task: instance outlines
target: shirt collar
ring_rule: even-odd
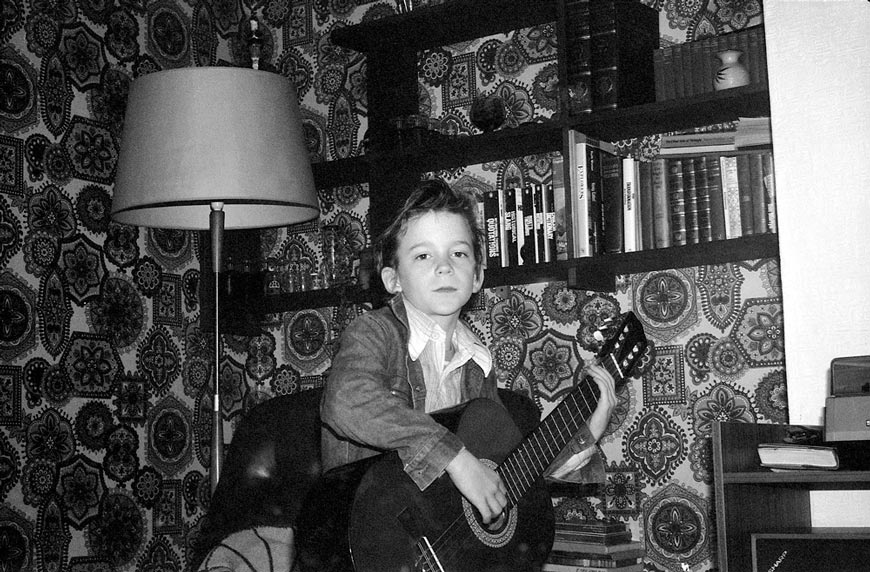
[[[404,304],[408,320],[410,333],[408,341],[408,352],[412,360],[417,361],[429,341],[444,342],[446,334],[442,327],[431,318],[411,304],[408,300],[404,298]],[[467,351],[473,359],[487,376],[492,368],[492,360],[491,353],[473,332],[462,322],[458,320],[454,333],[453,342],[457,351]]]

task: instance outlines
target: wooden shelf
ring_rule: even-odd
[[[778,257],[778,237],[774,234],[763,234],[722,241],[620,254],[605,255],[537,265],[487,269],[484,283],[485,287],[522,284],[546,281],[567,281],[569,287],[586,290],[615,292],[617,275],[639,273],[665,269]]]
[[[558,17],[558,2],[554,0],[470,0],[450,0],[442,4],[417,8],[409,12],[332,30],[331,41],[337,45],[363,52],[410,50],[418,51],[519,29],[543,23],[556,21]]]
[[[796,531],[815,535],[834,534],[847,530],[866,534],[870,528],[812,528],[810,493],[814,491],[845,491],[870,489],[870,470],[866,470],[870,442],[839,445],[852,449],[848,458],[857,463],[834,471],[798,471],[776,472],[760,467],[757,452],[758,442],[780,442],[787,435],[790,425],[726,422],[716,422],[713,427],[714,494],[716,509],[719,568],[722,572],[740,572],[752,569],[751,538],[754,533],[792,533]]]

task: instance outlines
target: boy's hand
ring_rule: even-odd
[[[613,377],[604,367],[597,363],[592,363],[586,366],[586,374],[591,377],[598,386],[600,393],[599,399],[595,410],[587,421],[587,425],[596,441],[600,439],[607,427],[613,410],[617,403],[615,385],[615,381]]]
[[[464,447],[447,467],[446,471],[459,491],[480,513],[484,523],[489,523],[498,517],[503,511],[507,504],[506,489],[497,472],[485,465]]]

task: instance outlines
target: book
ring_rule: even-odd
[[[659,155],[666,156],[713,153],[723,153],[735,151],[738,147],[735,141],[736,133],[732,131],[710,131],[708,132],[696,132],[663,134],[661,139]]]
[[[687,223],[686,216],[685,197],[683,183],[683,175],[682,160],[678,158],[667,160],[667,186],[669,202],[669,207],[671,227],[671,246],[681,246],[687,244]]]
[[[533,183],[534,193],[533,197],[534,219],[534,227],[536,250],[536,261],[540,263],[547,261],[546,257],[547,243],[546,238],[544,194],[544,188],[542,183]]]
[[[552,551],[564,551],[592,555],[601,555],[616,559],[635,558],[642,558],[645,554],[645,550],[644,545],[641,541],[633,540],[619,544],[609,545],[581,542],[564,539],[555,538],[552,547]]]
[[[706,156],[691,157],[695,178],[697,202],[698,239],[699,243],[710,242],[712,238],[710,187],[707,160]]]
[[[626,107],[655,101],[655,89],[653,53],[659,46],[659,11],[634,0],[597,0],[589,3],[590,52],[593,110],[600,110]]]
[[[544,230],[543,234],[544,246],[544,262],[551,262],[555,260],[556,252],[556,240],[555,229],[556,225],[555,200],[555,190],[552,181],[542,185],[543,191],[543,201],[542,205],[543,213],[543,226]]]
[[[503,217],[499,214],[499,193],[496,189],[485,191],[483,199],[484,223],[484,229],[486,236],[486,268],[496,268],[501,267],[501,230]]]
[[[737,156],[721,156],[719,160],[720,166],[720,182],[723,198],[723,211],[725,226],[725,232],[726,240],[742,236],[741,204],[737,171]]]
[[[683,176],[682,177],[683,194],[686,230],[686,244],[698,244],[700,231],[699,220],[699,209],[697,191],[695,165],[693,157],[683,157],[680,161]]]
[[[608,546],[621,544],[631,540],[632,534],[630,530],[624,530],[616,532],[605,533],[589,532],[574,530],[564,529],[556,527],[554,538],[578,542],[603,545]]]
[[[564,96],[567,103],[567,111],[569,115],[577,115],[592,112],[591,64],[590,60],[591,44],[589,17],[589,1],[569,0],[565,2],[566,56],[566,85]]]
[[[766,152],[762,154],[762,165],[763,181],[765,192],[765,196],[767,207],[767,231],[773,233],[777,232],[776,198],[775,181],[772,152]]]
[[[639,250],[640,240],[640,214],[638,183],[638,162],[631,156],[622,157],[622,188],[623,252],[634,252]]]
[[[667,167],[667,160],[663,158],[656,158],[651,163],[651,180],[653,201],[654,229],[655,248],[667,248],[672,244],[670,204],[667,181],[668,176]]]
[[[722,187],[721,166],[719,157],[714,155],[704,156],[703,160],[706,171],[707,195],[708,193],[710,215],[709,213],[711,240],[715,241],[727,239],[724,203],[724,199]]]
[[[754,234],[755,227],[754,220],[753,198],[750,169],[750,159],[748,154],[736,154],[738,188],[740,199],[740,209],[741,231],[742,235],[746,236]]]
[[[564,158],[560,155],[556,155],[552,161],[552,179],[553,193],[555,260],[568,260],[568,234],[566,203],[567,199],[565,182],[564,163]]]
[[[638,204],[639,202],[638,214],[640,221],[640,232],[639,249],[644,250],[655,249],[655,235],[652,180],[652,163],[648,161],[637,161],[638,173]]]
[[[503,191],[504,201],[504,225],[502,234],[503,238],[502,242],[503,246],[502,258],[503,266],[517,266],[519,263],[519,258],[517,238],[518,230],[516,216],[516,195],[514,187],[508,187]]]
[[[761,467],[777,469],[817,469],[836,470],[839,466],[839,458],[835,446],[813,445],[780,442],[778,443],[759,443],[757,449]]]
[[[534,222],[535,218],[534,211],[534,186],[530,183],[526,183],[522,190],[523,226],[524,242],[522,251],[521,252],[522,264],[533,264],[537,262],[537,243],[538,239],[535,230]]]
[[[560,530],[604,534],[616,532],[623,532],[627,530],[627,523],[616,520],[560,520],[555,523],[555,529]]]
[[[633,558],[615,559],[601,555],[592,555],[579,553],[560,551],[551,551],[546,561],[552,564],[565,564],[577,566],[585,566],[609,568],[614,568],[636,564],[641,560],[638,558]]]
[[[607,153],[601,153],[600,157],[601,171],[601,235],[603,239],[603,253],[621,253],[623,249],[623,200],[622,161],[619,156]]]
[[[755,234],[762,234],[768,232],[768,223],[767,218],[768,208],[766,194],[763,181],[763,162],[762,153],[753,152],[749,154],[750,190],[751,194],[752,206],[753,229]]]
[[[615,154],[617,149],[611,144],[588,136],[576,130],[568,130],[568,149],[569,179],[565,185],[571,190],[568,194],[570,200],[566,200],[566,219],[569,231],[568,236],[569,258],[592,256],[598,252],[598,234],[600,230],[600,208],[599,191],[600,179],[599,156],[600,150]]]
[[[638,562],[622,566],[615,567],[599,566],[589,566],[549,562],[545,562],[542,568],[542,572],[643,572],[643,562]]]
[[[738,118],[734,134],[734,144],[737,148],[741,148],[761,146],[768,146],[772,144],[772,136],[770,116],[762,116],[760,117],[742,117]]]
[[[511,182],[510,186],[513,190],[515,207],[514,212],[514,222],[516,226],[515,231],[517,259],[516,265],[521,265],[525,263],[523,251],[525,242],[523,199],[523,192],[518,183]]]

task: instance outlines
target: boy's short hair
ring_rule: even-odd
[[[467,223],[472,236],[472,246],[475,258],[475,266],[479,270],[483,263],[484,257],[485,236],[478,223],[478,211],[477,200],[471,193],[452,189],[446,182],[440,179],[427,179],[417,184],[392,222],[376,241],[376,258],[378,274],[385,267],[396,267],[398,263],[397,254],[399,239],[404,233],[410,220],[428,212],[447,212],[457,214],[463,217]]]

